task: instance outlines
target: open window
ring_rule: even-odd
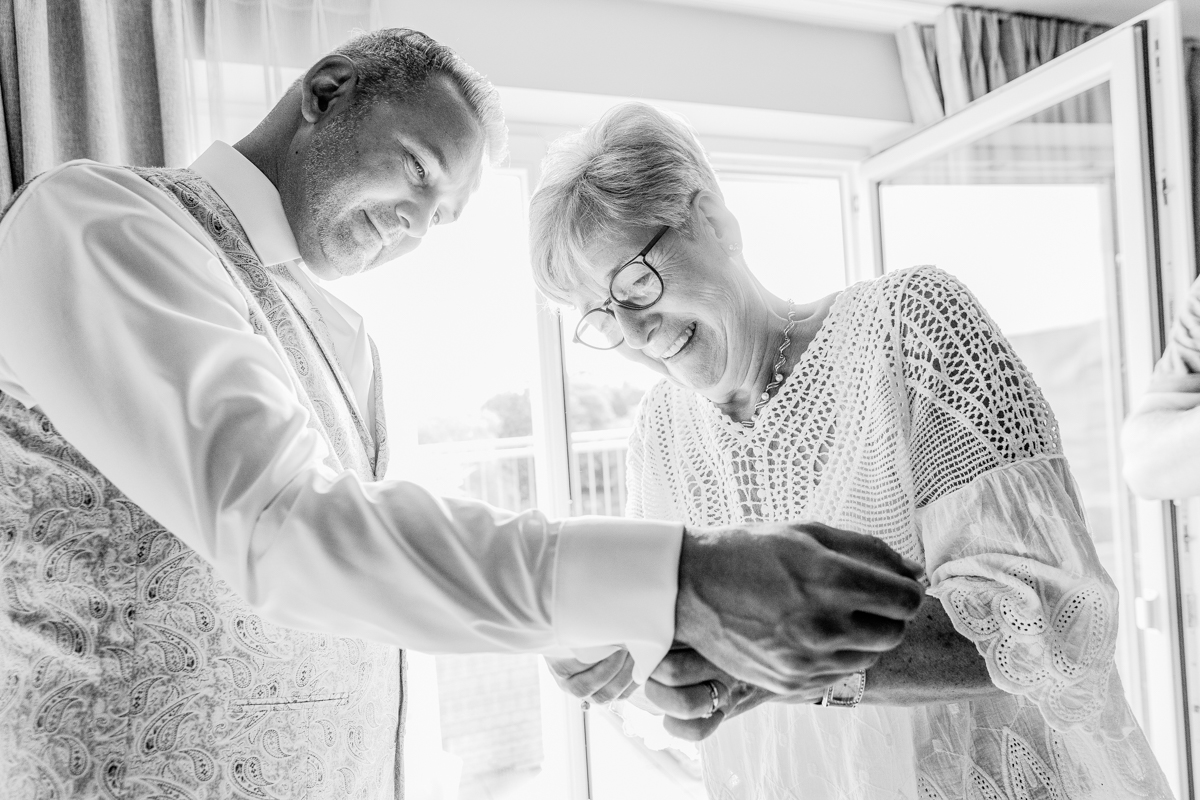
[[[1176,517],[1168,504],[1137,500],[1122,482],[1119,432],[1131,404],[1143,391],[1162,346],[1172,287],[1185,287],[1193,275],[1186,189],[1173,184],[1185,171],[1181,38],[1174,5],[1165,4],[979,99],[962,110],[863,161],[858,192],[864,276],[931,262],[957,275],[977,294],[1033,373],[1054,410],[1101,558],[1119,588],[1121,603],[1117,663],[1130,703],[1178,797],[1190,796],[1188,685],[1184,657],[1193,634],[1182,618],[1181,568],[1186,569]]]

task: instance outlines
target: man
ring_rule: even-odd
[[[1124,476],[1134,492],[1149,499],[1179,499],[1200,495],[1200,281],[1196,281],[1183,301],[1163,354],[1156,366],[1146,394],[1126,421],[1123,432]]]
[[[410,483],[384,480],[386,445],[377,361],[358,317],[318,283],[362,272],[414,249],[430,226],[454,221],[477,186],[485,157],[500,158],[506,135],[495,89],[447,49],[417,32],[393,29],[360,36],[313,66],[254,131],[233,148],[217,142],[188,170],[129,169],[76,161],[31,181],[0,220],[0,647],[0,777],[7,796],[372,797],[401,794],[402,647],[432,651],[585,652],[620,643],[633,655],[635,677],[643,681],[675,639],[696,649],[730,674],[780,692],[861,668],[895,645],[922,598],[916,568],[873,539],[815,526],[683,531],[679,525],[596,518],[553,523],[537,513],[510,514],[474,502],[439,499]]]

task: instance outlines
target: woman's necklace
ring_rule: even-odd
[[[773,379],[768,383],[756,404],[750,417],[740,423],[747,428],[754,428],[760,412],[770,398],[773,392],[777,390],[783,381],[783,370],[786,358],[786,351],[790,344],[790,334],[796,323],[796,309],[794,303],[788,300],[788,308],[787,323],[784,329],[782,342],[778,350],[778,355],[773,367]]]

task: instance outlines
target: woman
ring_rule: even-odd
[[[616,107],[592,127],[553,146],[530,210],[535,278],[545,294],[585,312],[575,337],[584,344],[618,350],[667,376],[643,400],[629,447],[629,514],[701,525],[804,518],[876,536],[903,555],[924,564],[930,583],[925,603],[902,644],[866,671],[817,694],[740,713],[763,698],[725,679],[693,687],[729,716],[701,746],[706,784],[713,798],[1168,798],[1170,789],[1126,703],[1114,665],[1117,592],[1096,557],[1050,409],[1027,371],[983,309],[955,278],[929,267],[900,271],[805,305],[774,297],[756,281],[741,254],[741,234],[702,150],[687,125],[643,104]],[[577,693],[609,698],[626,691],[620,653],[589,669],[566,661],[555,666]],[[703,672],[675,663],[675,677]]]

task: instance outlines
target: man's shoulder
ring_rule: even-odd
[[[66,185],[84,188],[95,186],[99,187],[116,183],[127,183],[129,178],[136,177],[130,167],[106,164],[86,159],[75,159],[58,165],[42,172],[32,178],[18,189],[19,197],[26,197]]]
[[[165,209],[169,201],[163,192],[144,179],[130,167],[105,164],[85,159],[76,159],[56,166],[39,174],[19,187],[0,214],[0,241],[25,219],[33,218],[39,226],[51,220],[66,227],[83,217],[110,216],[115,218],[124,216],[132,206],[157,206]]]

